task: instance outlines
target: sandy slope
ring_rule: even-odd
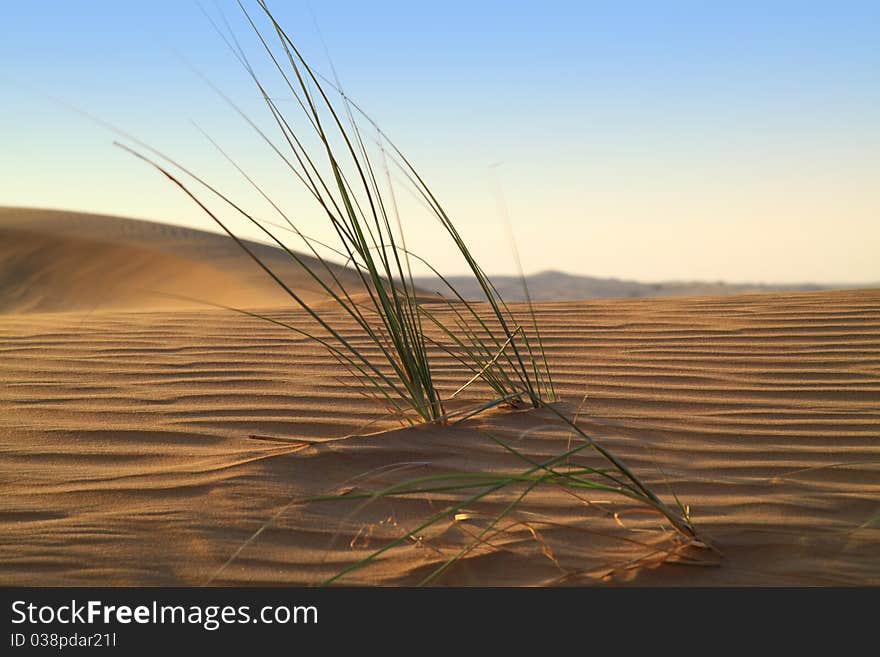
[[[49,312],[79,310],[203,307],[193,299],[238,307],[255,307],[286,303],[287,297],[232,240],[217,234],[158,223],[80,213],[0,207],[0,312]],[[277,249],[251,242],[246,243],[308,301],[325,295],[316,284],[308,280],[302,269]],[[334,268],[347,285],[355,286],[355,278],[351,272]]]
[[[6,312],[0,324],[0,584],[247,584],[316,583],[442,507],[445,499],[300,504],[304,496],[370,488],[424,474],[522,470],[523,466],[479,431],[488,428],[535,459],[560,452],[568,443],[567,435],[536,411],[493,413],[460,428],[396,429],[383,408],[365,396],[322,350],[273,324],[219,310],[156,308],[148,300],[142,309],[84,308],[54,313]],[[672,564],[661,550],[672,543],[655,516],[605,493],[577,499],[552,489],[535,489],[505,531],[451,570],[441,582],[464,584],[634,583],[649,584],[880,584],[880,290],[540,304],[540,318],[561,393],[572,411],[584,395],[581,423],[667,496],[674,490],[724,557],[693,552],[706,566]],[[344,582],[413,583],[467,542],[483,521],[481,514],[501,509],[512,493],[468,509],[474,515],[423,534]],[[440,382],[449,391],[463,380],[446,361]],[[297,324],[305,319],[272,303],[271,311]],[[319,442],[311,446],[287,440],[299,437]]]

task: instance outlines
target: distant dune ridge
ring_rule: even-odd
[[[731,284],[723,282],[679,281],[648,283],[626,280],[575,275],[557,271],[546,271],[527,276],[528,292],[533,300],[572,300],[596,298],[630,298],[676,296],[715,295],[763,292],[804,291],[860,287],[850,286],[810,284]],[[491,276],[492,280],[502,297],[511,301],[525,301],[526,297],[520,277],[514,276]],[[466,299],[480,299],[482,294],[475,280],[467,276],[448,276],[448,280],[459,290]],[[416,282],[422,288],[443,293],[447,288],[439,279],[431,277],[419,277]]]
[[[324,348],[288,329],[259,318],[164,297],[160,290],[243,306],[260,305],[292,326],[307,330],[311,323],[229,239],[210,233],[152,223],[72,213],[0,209],[0,585],[314,585],[439,511],[447,497],[303,504],[304,498],[380,489],[411,477],[520,472],[523,462],[486,437],[485,428],[538,463],[571,447],[571,435],[548,424],[548,411],[496,411],[458,426],[421,426],[405,430]],[[575,497],[550,486],[535,489],[517,508],[515,521],[444,574],[439,583],[463,585],[528,585],[614,583],[686,585],[880,585],[880,289],[669,298],[542,301],[534,305],[557,390],[581,427],[620,457],[668,502],[673,492],[689,509],[695,525],[724,555],[717,567],[688,567],[670,563],[657,515],[603,490]],[[509,499],[498,499],[386,553],[370,567],[347,575],[342,584],[414,584],[473,539],[487,513],[500,513]],[[268,246],[255,245],[302,294],[321,295],[287,257]],[[452,356],[437,349],[437,385],[447,399],[467,378]],[[327,306],[347,334],[358,335],[353,319]],[[453,326],[453,311],[439,303],[431,309]],[[479,382],[466,390],[475,400],[488,393]],[[525,304],[511,304],[514,313],[526,313]]]

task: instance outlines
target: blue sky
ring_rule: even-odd
[[[672,279],[863,282],[880,279],[880,3],[711,2],[311,2],[275,0],[271,7],[317,69],[330,73],[324,41],[347,92],[380,121],[438,193],[491,272],[512,272],[514,265],[496,207],[492,175],[500,182],[526,270],[561,269],[576,273],[657,280]],[[179,192],[110,144],[114,136],[40,94],[49,94],[133,132],[215,180],[237,190],[233,175],[190,122],[195,120],[251,167],[294,211],[311,233],[322,235],[321,219],[225,105],[180,60],[186,59],[254,113],[260,112],[256,93],[194,2],[180,1],[33,1],[0,7],[0,141],[0,204],[66,208],[154,219],[211,229],[210,223]],[[463,264],[414,220],[412,245],[449,273],[463,272]],[[219,1],[238,32],[247,35],[234,2]]]

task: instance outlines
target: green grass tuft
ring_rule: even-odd
[[[614,455],[591,439],[577,424],[554,406],[556,395],[533,305],[528,304],[532,324],[527,331],[506,305],[442,205],[409,160],[365,112],[342,92],[342,88],[314,71],[263,0],[257,0],[253,11],[238,1],[247,28],[253,32],[276,80],[293,99],[296,117],[280,108],[224,18],[225,30],[212,23],[253,82],[279,135],[280,146],[229,98],[219,94],[265,142],[311,198],[336,237],[331,245],[312,238],[212,139],[214,146],[278,214],[278,222],[261,220],[210,183],[162,153],[134,139],[138,148],[117,144],[158,169],[208,215],[315,323],[309,332],[252,311],[240,311],[291,329],[323,346],[377,396],[412,423],[461,421],[500,404],[545,408],[575,437],[576,446],[543,462],[534,462],[495,435],[490,436],[499,448],[523,460],[524,470],[503,475],[478,476],[465,484],[445,482],[443,476],[416,478],[366,496],[373,499],[443,490],[462,492],[463,499],[426,519],[420,525],[326,580],[332,583],[471,504],[512,485],[525,485],[523,492],[474,539],[475,546],[538,485],[607,490],[645,504],[664,516],[675,530],[690,540],[697,536],[682,505],[672,510]],[[484,297],[483,303],[468,302],[432,264],[408,250],[388,167],[394,166],[439,225],[478,283]],[[333,303],[311,304],[229,227],[241,217],[257,227],[267,239],[285,252]],[[427,266],[448,288],[448,295],[427,304],[413,282],[412,262]],[[461,368],[461,385],[446,399],[436,385],[436,355],[450,356]],[[449,401],[479,380],[492,391],[492,396],[464,409],[449,409]],[[586,449],[601,455],[608,468],[572,467],[570,459]],[[326,260],[320,249],[333,253],[356,274],[357,286],[344,283],[338,264]],[[279,230],[296,236],[315,260],[302,257],[281,238]],[[465,549],[437,567],[423,582],[432,582],[469,551]],[[316,498],[310,501],[351,500],[348,495]],[[208,197],[223,210],[210,209]],[[437,312],[438,303],[449,312]]]

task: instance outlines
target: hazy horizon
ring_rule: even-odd
[[[322,3],[311,12],[306,2],[276,3],[272,6],[319,71],[331,74],[321,35],[347,92],[374,116],[425,176],[476,251],[485,271],[500,275],[516,272],[493,186],[500,184],[525,270],[645,281],[689,280],[761,283],[864,284],[880,281],[880,184],[879,7],[869,4],[738,3],[735,7],[702,7],[694,3],[583,8],[579,3],[549,2],[537,7],[504,3],[447,3],[441,8],[412,7],[404,3]],[[177,189],[112,145],[113,135],[39,94],[48,94],[132,132],[251,201],[236,175],[191,123],[193,119],[245,163],[311,234],[323,236],[322,217],[305,201],[247,127],[177,57],[177,52],[255,115],[265,117],[254,89],[195,4],[175,2],[119,3],[94,0],[75,8],[64,2],[37,2],[3,8],[0,79],[7,100],[0,108],[0,134],[7,156],[0,160],[0,205],[52,208],[154,220],[213,230],[211,222]],[[448,274],[464,272],[463,264],[415,227],[410,245]],[[245,44],[251,45],[233,3],[221,3]],[[404,213],[417,210],[402,199]]]

